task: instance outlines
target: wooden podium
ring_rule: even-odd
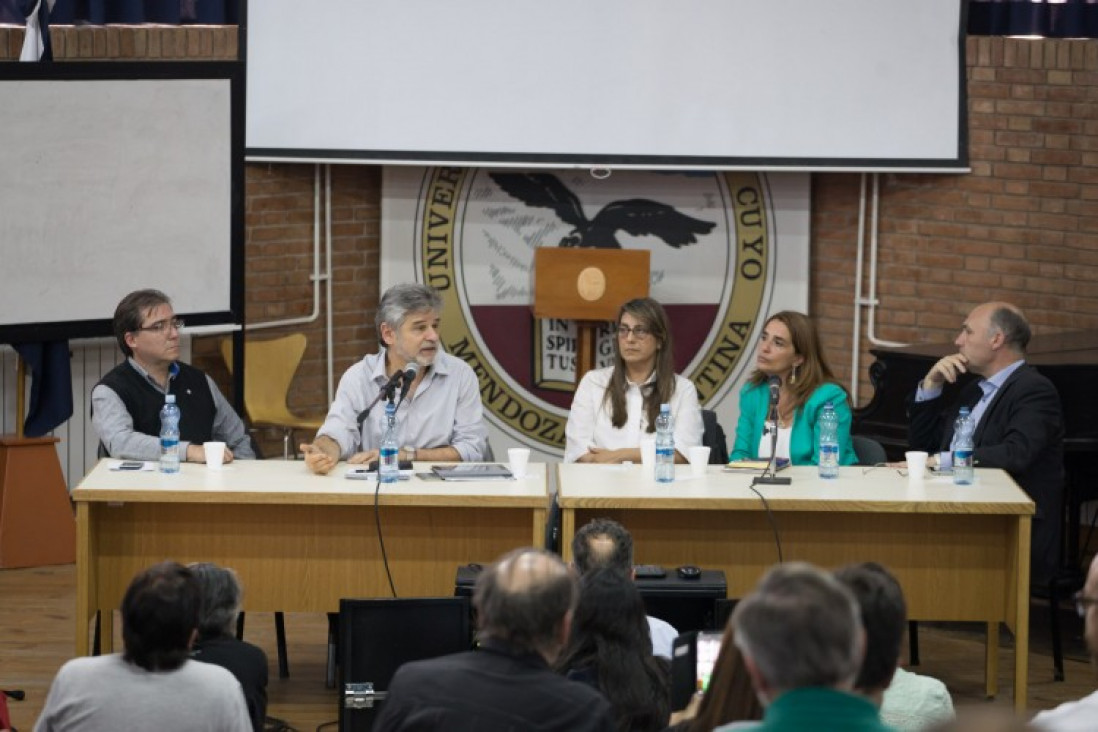
[[[3,434],[0,438],[0,569],[72,563],[75,559],[75,519],[55,447],[60,438],[53,437],[30,438]]]
[[[595,366],[597,329],[600,323],[615,320],[621,305],[630,299],[647,296],[649,289],[650,252],[646,250],[614,250],[548,247],[539,247],[535,252],[535,293],[533,313],[535,318],[549,318],[577,321],[576,384]]]

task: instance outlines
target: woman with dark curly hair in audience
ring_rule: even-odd
[[[667,660],[653,656],[644,604],[634,583],[619,572],[607,567],[592,571],[582,579],[580,598],[574,614],[569,642],[556,663],[557,669],[571,678],[594,686],[610,701],[619,732],[643,732],[661,730],[668,724],[670,713],[670,669]]]

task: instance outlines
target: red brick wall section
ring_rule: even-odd
[[[990,299],[1010,300],[1024,309],[1038,333],[1098,327],[1098,45],[1095,41],[970,38],[967,45],[971,175],[881,175],[878,338],[909,343],[952,340],[970,307]],[[813,181],[813,281],[810,300],[831,357],[846,384],[849,380],[851,326],[858,175],[815,175]],[[864,371],[872,360],[863,339],[860,398],[863,404],[871,392]]]
[[[910,343],[951,340],[969,308],[988,299],[1006,299],[1024,307],[1037,333],[1098,327],[1098,45],[1095,41],[970,38],[967,43],[971,175],[890,174],[881,176],[878,338]],[[247,317],[249,322],[299,316],[311,310],[313,166],[249,165],[247,172]],[[377,346],[371,323],[378,294],[380,168],[333,165],[335,379],[354,361]],[[844,385],[850,377],[859,174],[814,174],[813,180],[810,306],[824,339],[829,357]],[[55,36],[59,58],[233,58],[237,52],[236,29],[116,28],[64,28]],[[291,393],[290,406],[304,413],[326,409],[323,313],[315,324],[255,333],[259,338],[299,329],[309,336],[309,348]],[[195,343],[195,362],[224,379],[213,338]],[[0,29],[0,55],[17,58],[23,29]],[[862,323],[859,403],[871,393],[865,373],[871,360]]]

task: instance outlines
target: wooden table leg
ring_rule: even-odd
[[[1028,688],[1029,623],[1030,599],[1030,571],[1031,529],[1032,521],[1030,516],[1023,516],[1018,519],[1016,538],[1017,549],[1016,554],[1018,584],[1014,600],[1016,604],[1015,637],[1015,646],[1014,707],[1017,714],[1026,713]]]
[[[76,614],[75,655],[80,656],[89,655],[89,623],[94,613],[93,606],[93,590],[91,576],[90,546],[89,505],[85,502],[77,502],[76,507]]]

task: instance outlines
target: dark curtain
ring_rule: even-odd
[[[221,25],[238,23],[240,0],[57,0],[50,14],[50,24],[57,25],[93,24],[100,25],[113,23],[122,24],[156,23],[161,24],[198,24]],[[0,23],[22,24],[25,19],[25,7],[34,5],[35,0],[0,0]]]
[[[1038,36],[1052,38],[1098,38],[1098,0],[1066,0],[1062,2],[1049,2],[1045,0],[969,0],[968,15],[968,35],[1005,36]]]

